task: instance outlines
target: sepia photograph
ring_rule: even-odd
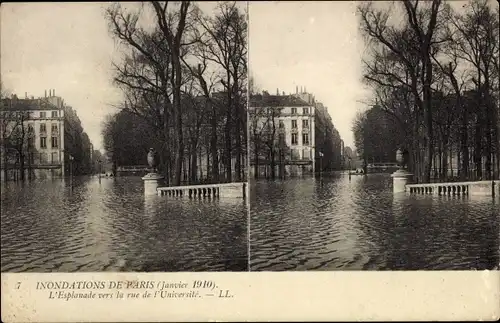
[[[249,7],[249,107],[250,271],[425,270],[490,270],[499,268],[500,184],[499,33],[499,8],[497,2],[484,0],[456,1],[426,1],[252,2]]]
[[[247,140],[247,2],[192,2],[68,3],[2,3],[0,141],[1,147],[1,272],[141,272],[248,271]]]

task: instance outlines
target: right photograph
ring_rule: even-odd
[[[248,171],[250,194],[250,271],[419,270],[490,270],[500,268],[500,138],[499,77],[499,8],[496,1],[432,1],[312,2],[249,2],[249,42]]]

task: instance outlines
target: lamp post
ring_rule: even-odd
[[[320,150],[319,154],[320,160],[320,178],[322,175],[322,160],[323,154]]]
[[[350,181],[351,179],[351,158],[349,155],[348,160],[348,177]]]
[[[70,182],[72,186],[73,174],[73,163],[74,157],[71,155],[69,155],[70,165]]]
[[[98,159],[98,166],[99,164],[98,171],[98,175],[99,183],[101,183],[101,179],[102,169],[101,159]]]

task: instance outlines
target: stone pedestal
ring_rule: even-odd
[[[390,176],[393,178],[393,191],[394,193],[398,193],[405,192],[406,190],[406,186],[407,184],[411,184],[413,178],[413,174],[410,173],[403,169],[399,169]]]
[[[164,178],[164,177],[159,174],[155,173],[149,173],[143,177],[141,178],[144,182],[144,194],[147,195],[157,195],[157,189],[160,185]]]

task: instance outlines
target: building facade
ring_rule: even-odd
[[[69,120],[67,114],[67,109],[61,97],[56,96],[54,90],[50,90],[48,96],[37,98],[31,97],[19,98],[14,95],[10,98],[3,98],[1,104],[0,124],[1,162],[1,180],[40,179],[61,177],[68,174],[70,156],[67,147],[76,143],[80,138],[67,138]]]
[[[265,93],[251,96],[249,110],[251,116],[250,125],[251,151],[250,162],[251,168],[250,172],[254,177],[256,172],[261,176],[268,176],[273,173],[278,176],[314,174],[315,170],[315,110],[314,105],[302,99],[297,95],[271,95]]]

